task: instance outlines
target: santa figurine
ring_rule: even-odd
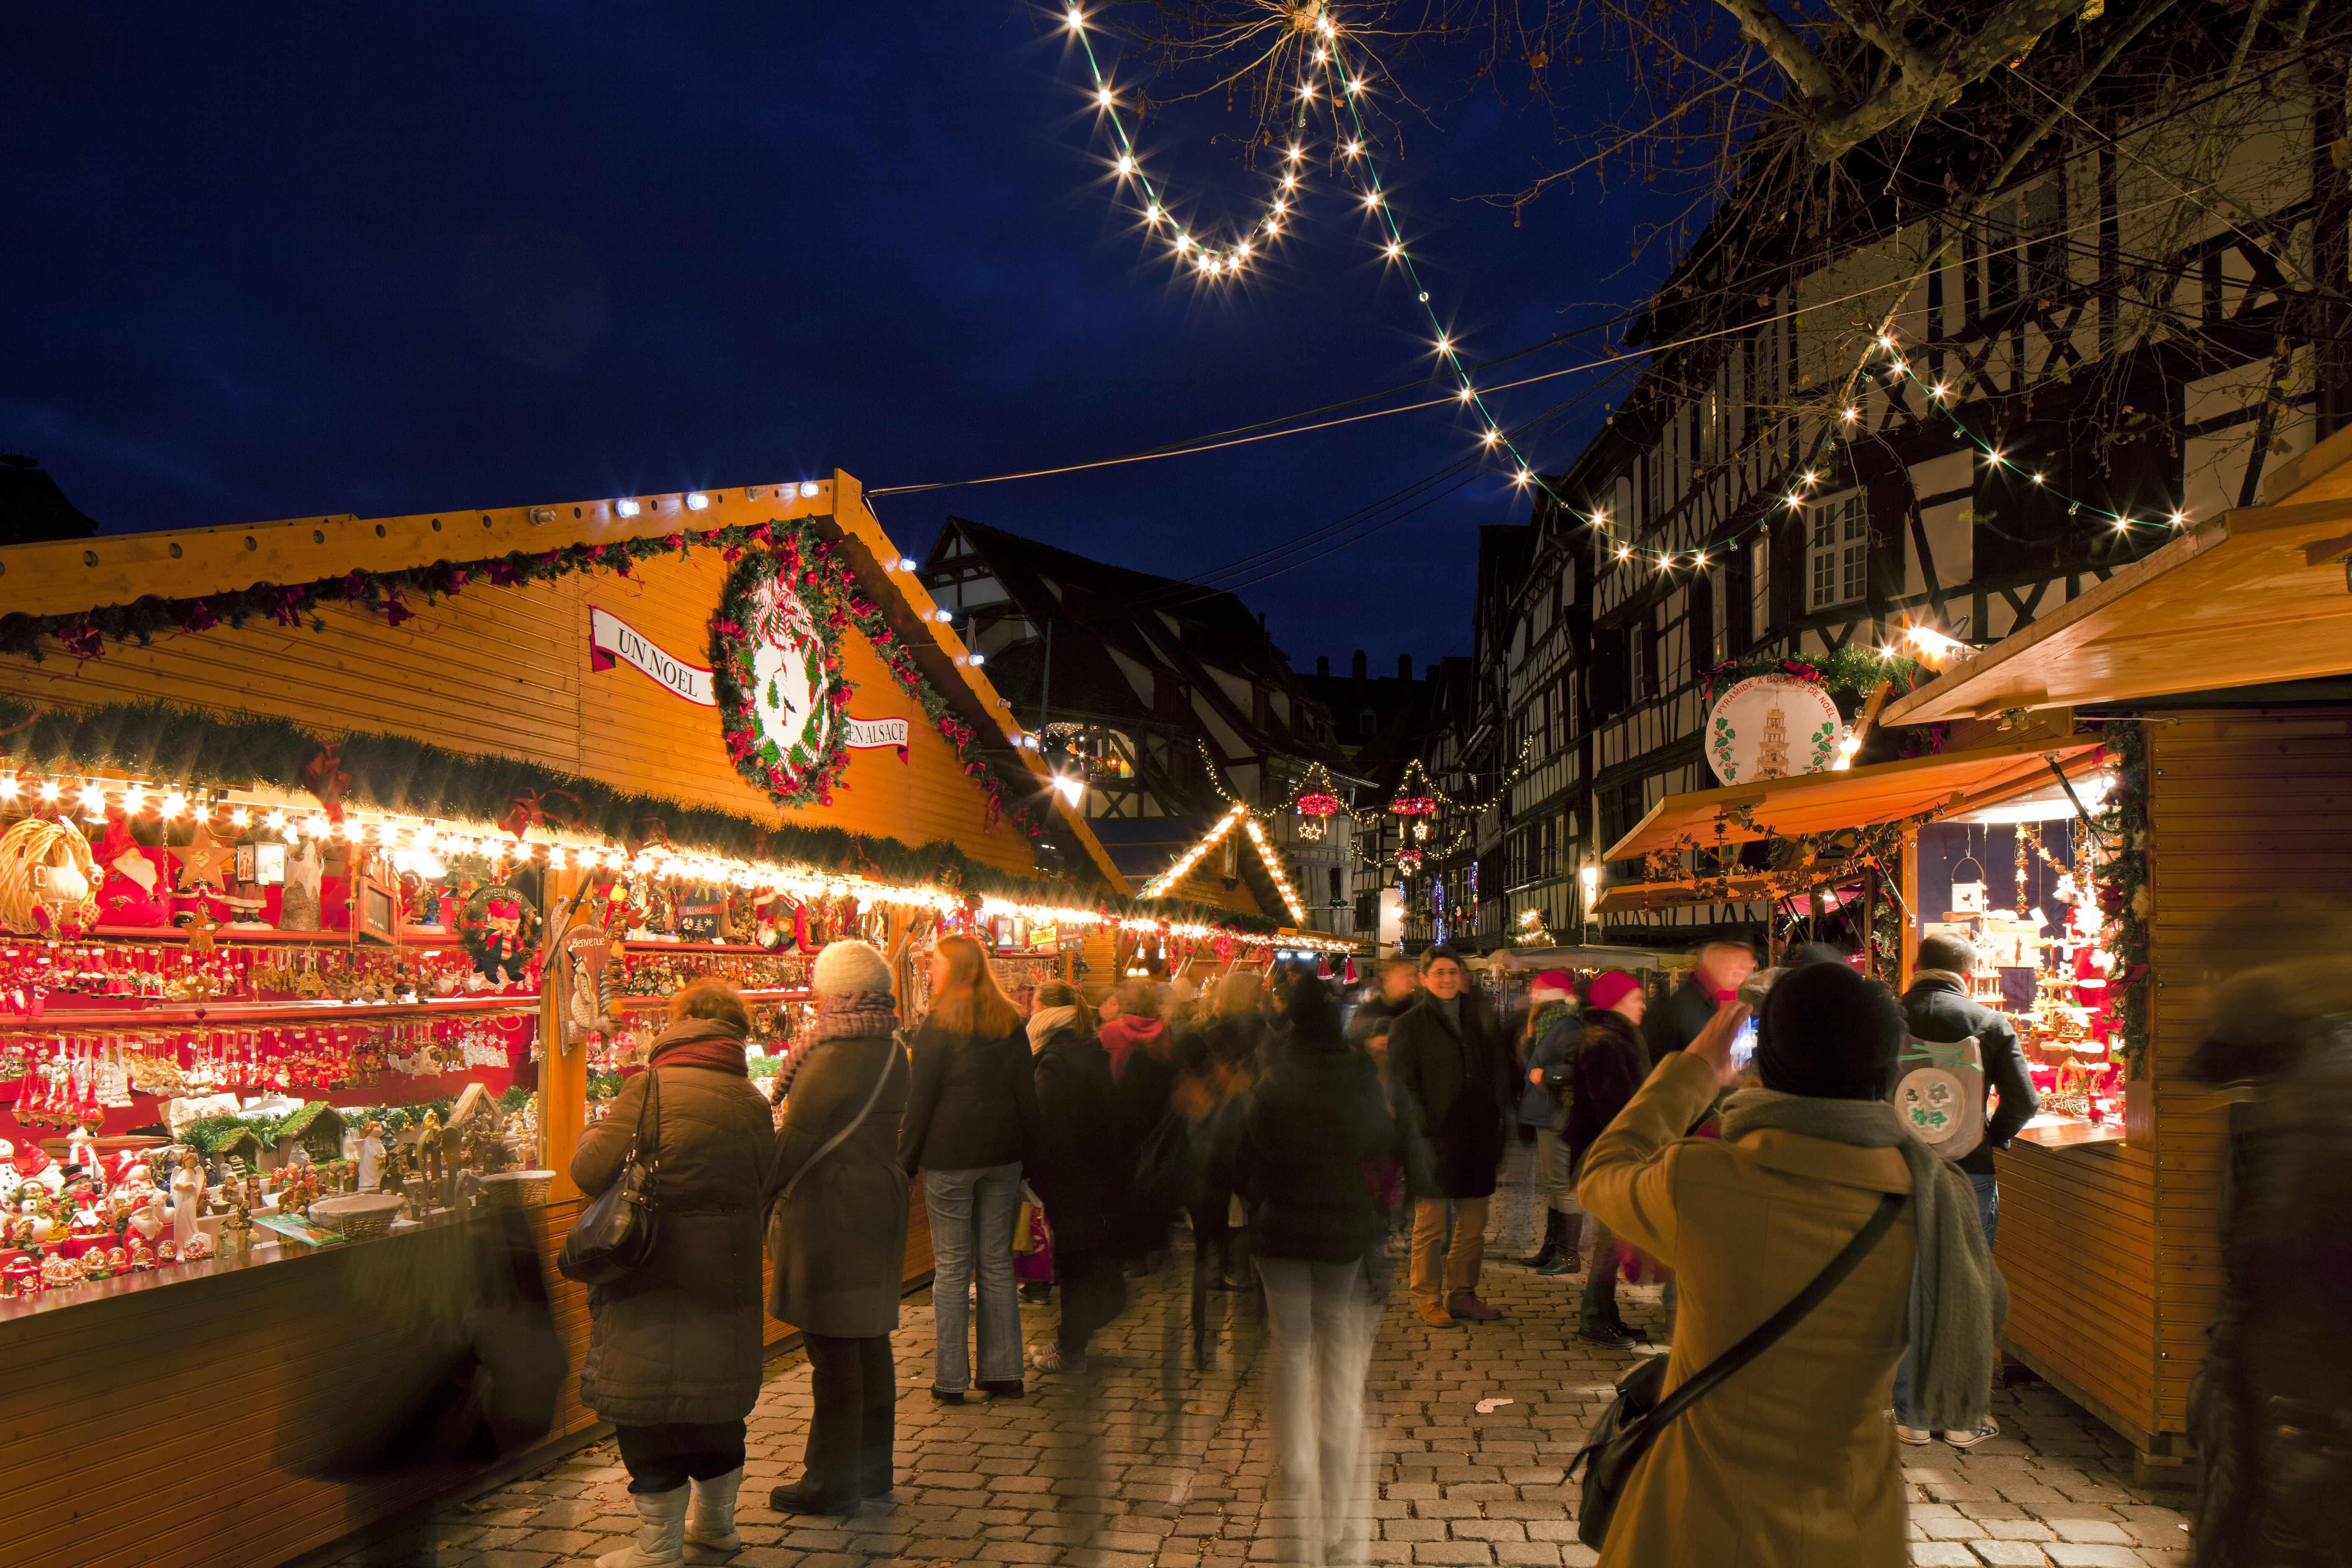
[[[150,1187],[143,1205],[132,1211],[127,1220],[131,1232],[151,1248],[165,1234],[170,1223],[165,1211],[164,1199],[162,1191]]]

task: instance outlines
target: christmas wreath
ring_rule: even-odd
[[[499,884],[477,887],[467,900],[460,914],[459,934],[478,972],[492,981],[520,982],[525,977],[537,939],[540,912],[529,897],[515,886]]]
[[[779,530],[769,549],[744,553],[730,574],[710,628],[710,655],[727,750],[739,773],[782,806],[828,805],[848,763],[844,712],[854,687],[844,675],[840,642],[847,614],[838,601],[844,585],[801,530]]]

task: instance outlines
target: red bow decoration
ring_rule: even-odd
[[[576,796],[566,791],[557,790],[542,793],[536,790],[527,790],[516,797],[509,812],[499,819],[499,827],[520,841],[530,827],[545,826],[551,820],[559,826],[583,828],[585,825],[584,808]],[[559,800],[571,802],[571,810],[551,809],[551,803]]]
[[[302,768],[300,776],[304,786],[320,801],[331,822],[341,823],[344,817],[343,801],[353,781],[351,774],[341,766],[339,755],[339,742],[325,744]]]
[[[657,844],[666,849],[673,847],[665,824],[661,818],[647,817],[639,820],[636,826],[639,831],[627,837],[625,841],[628,858],[633,861],[647,846]]]

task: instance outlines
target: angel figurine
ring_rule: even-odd
[[[199,1233],[197,1224],[204,1198],[205,1184],[200,1158],[193,1150],[183,1153],[178,1170],[174,1172],[171,1184],[173,1197],[172,1215],[174,1244],[181,1255],[186,1257],[190,1240]]]

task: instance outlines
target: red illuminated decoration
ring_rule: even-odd
[[[1326,792],[1318,791],[1300,795],[1294,803],[1304,820],[1299,830],[1301,839],[1316,841],[1323,838],[1327,830],[1327,820],[1340,811],[1342,804],[1336,795]]]

